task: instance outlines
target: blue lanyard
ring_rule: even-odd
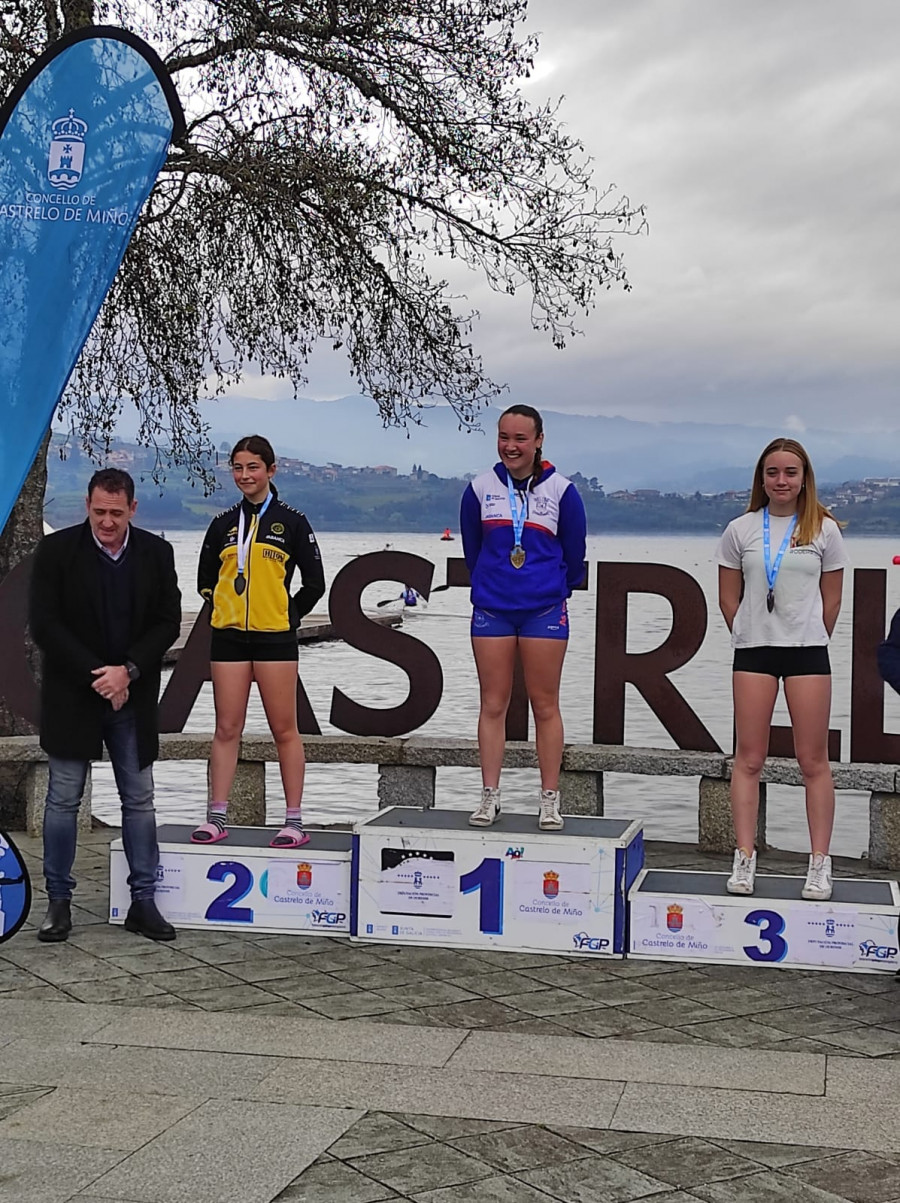
[[[507,473],[509,500],[515,548],[521,548],[523,532],[528,510],[528,503],[527,490],[517,490],[509,473]],[[521,501],[521,509],[518,507]]]
[[[770,613],[774,607],[774,588],[784,554],[790,544],[792,535],[797,522],[796,512],[792,517],[773,565],[771,561],[770,520],[769,508],[765,507],[763,511],[763,544],[765,564],[768,585],[767,604]]]

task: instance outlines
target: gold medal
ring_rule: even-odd
[[[514,568],[519,569],[524,565],[526,557],[525,550],[521,545],[517,544],[510,553],[510,561]]]

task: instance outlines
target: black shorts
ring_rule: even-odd
[[[213,628],[210,651],[210,663],[283,662],[298,662],[298,645],[294,632],[271,634],[264,632],[246,632],[230,630],[220,631]]]
[[[831,671],[827,645],[799,647],[764,646],[735,649],[734,654],[733,671],[769,675],[777,679],[798,676],[814,675],[831,676]]]

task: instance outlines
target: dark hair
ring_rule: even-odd
[[[229,457],[229,462],[233,464],[234,456],[241,452],[248,452],[259,457],[268,469],[275,464],[275,454],[271,444],[265,437],[258,435],[250,435],[242,438],[234,445]]]
[[[95,472],[89,481],[87,495],[89,499],[97,488],[111,494],[121,492],[125,493],[129,506],[133,503],[135,495],[135,486],[134,481],[130,474],[124,470],[113,468],[105,468]]]
[[[514,404],[506,409],[501,415],[500,420],[508,416],[523,416],[533,421],[535,428],[535,438],[543,437],[543,422],[540,413],[534,408],[525,404]],[[543,463],[542,454],[543,442],[536,448],[532,470],[530,487],[534,488],[539,482],[543,471]]]

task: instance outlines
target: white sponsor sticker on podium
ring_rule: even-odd
[[[383,848],[381,852],[381,870],[379,882],[379,904],[381,913],[387,915],[409,915],[453,918],[457,894],[457,878],[453,852]]]
[[[850,909],[842,909],[838,913],[808,902],[789,909],[787,926],[794,957],[803,963],[825,965],[840,968],[852,968],[858,959],[857,912]]]
[[[184,904],[185,872],[185,857],[171,854],[161,861],[157,869],[155,896],[158,905],[163,898],[168,909],[180,912]]]
[[[287,860],[269,860],[267,867],[266,897],[274,907],[310,906],[330,910],[344,903],[344,881],[346,874],[344,866],[336,862],[302,858],[300,854],[296,862]]]
[[[509,863],[508,870],[516,913],[536,920],[557,923],[566,918],[582,919],[587,915],[591,899],[591,866],[587,864],[575,864],[555,861],[551,863],[531,862],[517,860]]]

